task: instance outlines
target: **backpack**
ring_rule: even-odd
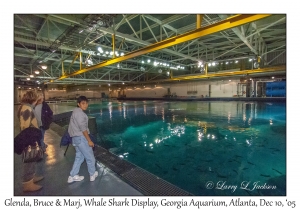
[[[45,130],[48,130],[50,126],[50,125],[53,121],[53,113],[51,109],[48,104],[44,101],[43,100],[42,105],[41,118],[43,126],[44,131]]]

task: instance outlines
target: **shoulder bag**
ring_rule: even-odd
[[[35,146],[30,145],[26,147],[25,148],[22,153],[22,160],[24,163],[35,162],[36,162],[43,159],[43,157],[44,153],[42,149],[38,144],[37,141]]]

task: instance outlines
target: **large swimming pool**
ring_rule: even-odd
[[[199,101],[179,102],[141,101],[107,102],[103,101],[98,104],[89,104],[88,115],[96,117],[99,135],[99,144],[107,148],[111,152],[185,190],[195,195],[286,195],[286,104],[270,102],[203,102]]]

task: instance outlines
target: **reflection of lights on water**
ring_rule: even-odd
[[[202,132],[200,131],[202,130],[197,130],[198,134],[198,141],[201,141],[204,136]]]
[[[183,125],[179,126],[176,126],[173,128],[168,129],[171,131],[171,135],[176,135],[180,137],[182,135],[180,134],[185,134],[185,126],[181,126]]]
[[[119,155],[119,157],[123,159],[125,157],[123,155]]]
[[[158,144],[165,140],[170,138],[172,136],[166,136],[168,137],[164,137],[161,139],[156,139],[155,142],[156,143]]]
[[[233,137],[234,141],[236,141],[236,139],[237,138]]]
[[[112,102],[110,102],[109,101],[108,106],[110,117],[111,120],[112,118]]]
[[[215,139],[215,137],[216,136],[212,135],[212,139]]]
[[[125,120],[126,118],[126,105],[124,103],[123,108],[123,116]]]
[[[148,145],[151,147],[154,145],[151,143]]]
[[[270,121],[270,125],[274,124],[273,123],[271,118]]]
[[[251,122],[252,118],[250,117],[248,121],[248,124],[251,125]]]
[[[252,141],[251,140],[247,140],[246,138],[246,143],[249,145],[247,146],[251,146],[252,145]]]
[[[243,117],[243,121],[245,122],[247,118],[246,119],[246,114],[244,112]]]

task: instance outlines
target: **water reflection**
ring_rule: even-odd
[[[263,181],[268,179],[260,175],[262,174],[274,177],[278,174],[274,169],[285,174],[285,133],[281,132],[286,125],[285,118],[285,104],[275,104],[235,102],[195,102],[191,104],[186,102],[166,103],[126,102],[126,104],[111,103],[107,105],[108,109],[103,109],[102,120],[98,125],[98,129],[107,141],[114,145],[112,151],[121,157],[197,195],[207,195],[208,191],[202,189],[204,181],[223,179],[236,183],[245,179]],[[281,127],[274,129],[273,123]],[[245,195],[244,192],[238,192],[238,195]]]

